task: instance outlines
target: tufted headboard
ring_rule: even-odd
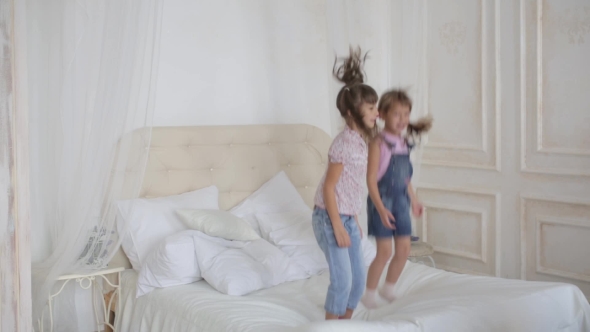
[[[220,207],[227,210],[238,204],[281,170],[286,173],[308,205],[312,206],[316,187],[326,170],[327,154],[331,140],[328,134],[317,128],[309,125],[249,125],[243,126],[169,127],[153,127],[146,171],[140,197],[151,198],[179,194],[216,184],[220,192]],[[130,267],[129,262],[120,248],[109,265]]]

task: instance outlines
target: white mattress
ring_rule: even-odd
[[[329,278],[328,273],[305,280],[288,283],[240,297],[224,295],[214,290],[204,280],[188,285],[155,290],[151,294],[135,299],[136,272],[129,270],[123,273],[120,309],[119,331],[147,332],[218,331],[373,331],[470,331],[590,331],[590,304],[578,288],[570,284],[530,282],[455,274],[408,262],[398,284],[402,297],[396,301],[374,310],[367,310],[359,304],[352,321],[323,321],[324,314],[323,305]]]

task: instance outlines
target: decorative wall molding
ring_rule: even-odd
[[[541,261],[542,253],[542,244],[541,231],[542,225],[553,225],[562,227],[577,228],[585,228],[590,229],[590,219],[582,219],[558,218],[553,216],[539,215],[535,218],[536,224],[536,260],[535,269],[537,273],[541,273],[585,282],[590,282],[590,275],[586,275],[569,271],[565,271],[560,269],[555,269],[543,266]]]
[[[457,144],[438,142],[428,142],[426,146],[426,147],[430,148],[443,149],[451,150],[468,151],[482,152],[486,152],[485,148],[481,146],[477,146],[466,144]]]
[[[467,30],[466,26],[462,22],[458,21],[451,21],[442,25],[438,30],[440,43],[446,47],[448,54],[457,54],[461,45],[464,44],[466,36]]]
[[[520,93],[521,103],[520,107],[521,119],[520,137],[521,145],[521,172],[557,175],[590,176],[590,149],[580,148],[573,148],[565,146],[555,147],[546,146],[544,140],[544,101],[543,88],[544,84],[543,57],[543,41],[544,37],[543,22],[547,19],[543,7],[543,1],[537,0],[532,8],[536,16],[533,23],[529,23],[531,14],[527,9],[527,0],[520,0],[520,72],[521,80]],[[536,96],[534,100],[535,105],[528,105],[528,93],[529,78],[527,68],[528,61],[527,44],[531,37],[526,34],[533,31],[536,33],[535,44],[535,70],[536,80],[533,85]],[[579,22],[573,21],[565,25],[571,26],[565,30],[572,32],[578,40],[587,27]],[[543,160],[539,160],[535,163],[529,159],[536,158],[553,158],[552,164],[569,161],[571,167],[559,167],[543,165]],[[535,139],[529,138],[527,127],[530,121],[535,117],[534,130],[536,131]],[[561,32],[564,32],[563,15],[558,19]],[[590,7],[588,7],[588,25],[590,30]],[[576,162],[572,162],[573,158],[583,158]],[[529,29],[532,25],[535,29]]]
[[[501,67],[500,44],[500,32],[501,22],[499,1],[495,0],[493,4],[494,18],[494,30],[490,28],[487,17],[488,11],[488,1],[481,0],[481,20],[480,24],[481,34],[481,87],[482,91],[481,102],[481,119],[482,123],[481,140],[481,145],[471,145],[466,142],[461,143],[438,142],[429,140],[425,147],[426,152],[423,158],[423,164],[433,166],[468,168],[497,171],[501,171],[501,92],[500,71]],[[456,54],[465,42],[466,29],[465,24],[456,20],[445,23],[438,28],[438,38],[450,54]],[[488,102],[489,98],[488,85],[491,79],[493,74],[494,86],[494,123],[493,140],[495,146],[492,150],[489,138],[490,134],[489,130],[490,122]],[[433,151],[437,150],[458,151],[474,156],[462,160],[452,157],[446,159],[440,156],[432,157],[428,156],[427,150]],[[494,52],[490,52],[494,55],[495,71],[489,74],[487,63],[489,62],[490,51],[488,46],[490,31],[494,31]],[[428,57],[424,56],[423,65],[425,69],[425,83],[429,78],[429,66]],[[430,103],[428,89],[426,87],[424,98],[427,113],[430,113],[429,108]],[[428,44],[428,30],[427,19],[425,19],[423,40]],[[489,162],[478,162],[473,160],[484,157],[488,159],[494,159]],[[428,18],[427,10],[425,9],[423,17]],[[426,9],[428,3],[424,3]]]
[[[484,276],[490,276],[494,277],[498,275],[496,275],[490,274],[477,271],[470,270],[459,268],[452,266],[451,266],[438,263],[436,264],[437,268],[447,271],[453,272],[461,274],[473,275]]]
[[[562,227],[587,228],[590,229],[590,218],[580,218],[575,215],[568,215],[567,211],[571,212],[572,206],[582,207],[590,213],[590,201],[584,199],[556,197],[532,195],[520,195],[520,230],[521,246],[520,250],[521,260],[521,279],[530,281],[532,276],[528,274],[529,261],[527,255],[529,252],[529,245],[534,243],[535,247],[533,251],[535,254],[533,266],[535,273],[543,274],[585,282],[590,282],[590,275],[586,275],[571,271],[546,267],[542,264],[541,259],[542,255],[541,251],[543,246],[540,231],[542,225],[552,225]],[[557,204],[565,205],[561,212],[555,209],[555,215],[550,215],[546,213],[541,213],[535,214],[528,209],[527,204],[534,204],[534,203]],[[532,235],[528,226],[530,222],[534,223],[534,232]],[[533,242],[529,241],[529,236],[533,237]]]
[[[584,149],[564,147],[546,147],[542,145],[542,141],[537,147],[537,152],[545,153],[558,154],[577,156],[590,156],[590,149]]]
[[[435,245],[435,251],[441,253],[457,257],[479,261],[487,265],[492,261],[496,264],[490,269],[494,271],[494,276],[501,276],[501,225],[499,221],[501,214],[501,194],[497,191],[458,186],[452,187],[433,184],[420,184],[417,188],[418,191],[425,192],[439,191],[445,193],[470,196],[477,195],[489,200],[491,206],[489,209],[473,207],[463,204],[459,205],[452,203],[444,203],[425,200],[423,203],[426,208],[421,220],[422,234],[424,241],[428,241],[428,209],[430,208],[476,214],[480,216],[481,227],[481,254],[459,251],[448,248],[442,248]],[[489,251],[490,239],[490,234],[494,234],[493,250]],[[481,274],[481,271],[474,271],[468,270],[477,274]],[[438,263],[436,265],[441,267],[445,266]],[[450,269],[457,272],[457,269]]]
[[[487,229],[489,217],[485,210],[463,206],[448,204],[444,204],[425,202],[424,201],[425,211],[422,218],[423,229],[422,227],[423,233],[422,237],[425,242],[428,242],[428,209],[443,210],[468,214],[474,214],[479,217],[478,221],[480,224],[481,229],[480,238],[481,243],[480,252],[471,252],[449,248],[433,245],[433,247],[436,252],[443,253],[448,255],[481,261],[482,263],[487,264],[487,243],[488,233]]]
[[[590,36],[590,6],[579,6],[581,7],[567,9],[559,15],[556,22],[560,32],[568,37],[568,41],[570,44],[579,45],[584,44]]]

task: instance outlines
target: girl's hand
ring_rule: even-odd
[[[421,217],[423,213],[423,206],[421,202],[417,200],[413,200],[415,201],[412,201],[412,211],[415,217]]]
[[[342,226],[343,227],[338,227],[334,228],[335,237],[338,245],[340,247],[349,247],[351,243],[350,242],[350,238],[348,233],[344,227]]]
[[[389,229],[396,229],[396,228],[394,224],[395,223],[395,219],[390,211],[385,208],[381,210],[380,209],[379,214],[382,222],[385,227]]]

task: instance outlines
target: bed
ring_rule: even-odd
[[[581,291],[573,285],[554,283],[542,283],[455,274],[408,262],[398,283],[401,299],[373,310],[366,310],[360,304],[351,321],[323,321],[323,303],[328,283],[328,272],[323,272],[306,279],[284,283],[242,296],[233,296],[220,293],[203,280],[184,285],[158,289],[139,298],[135,296],[138,273],[130,268],[121,277],[121,294],[117,304],[117,331],[157,331],[397,331],[590,331],[590,306]],[[280,171],[285,172],[305,202],[311,207],[316,186],[325,170],[330,139],[328,135],[315,127],[304,125],[261,125],[256,126],[188,127],[161,127],[153,130],[146,173],[141,196],[150,198],[174,195],[213,185],[219,189],[219,206],[226,211],[242,201]],[[130,267],[129,261],[120,250],[109,265]]]

